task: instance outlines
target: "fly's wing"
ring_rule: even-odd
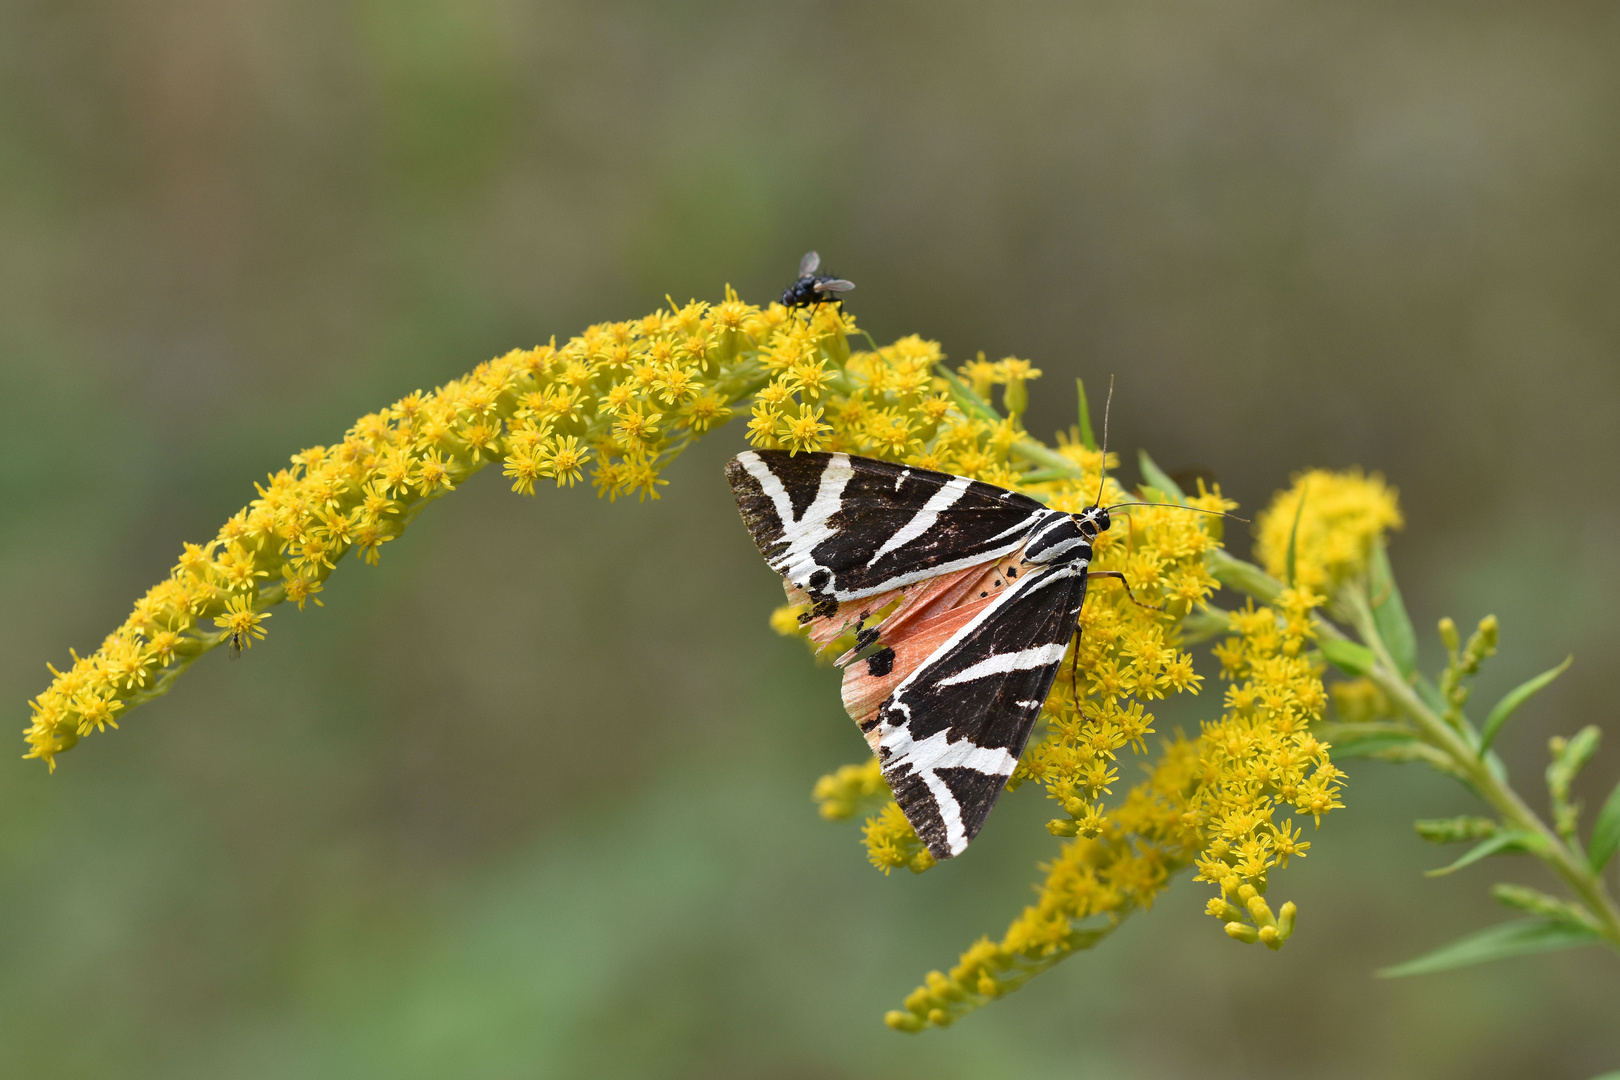
[[[819,280],[815,283],[814,288],[818,293],[842,293],[855,289],[855,284],[845,279],[828,278]]]
[[[816,604],[818,614],[831,614],[839,603],[870,598],[932,577],[1003,558],[1017,550],[1039,522],[1054,514],[1036,501],[1003,488],[947,474],[843,454],[764,451],[745,452],[727,464],[727,475],[744,521],[767,563]]]
[[[1085,564],[1070,563],[1026,574],[1011,589],[990,600],[898,683],[863,727],[878,756],[885,777],[912,826],[936,860],[959,855],[978,832],[1013,771],[1060,666],[1085,597]],[[846,674],[845,701],[851,697],[851,678],[904,674],[858,659]],[[908,650],[905,633],[889,643],[896,657]]]
[[[819,254],[813,250],[807,252],[801,259],[798,271],[798,275],[801,279],[813,275],[820,263]]]

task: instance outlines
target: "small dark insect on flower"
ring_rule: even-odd
[[[229,636],[228,649],[228,656],[232,661],[241,658],[243,647],[241,633],[233,633]]]
[[[856,287],[850,281],[816,273],[820,263],[818,252],[810,251],[805,254],[800,262],[797,280],[784,291],[781,297],[781,303],[788,308],[811,307],[825,302],[840,303],[842,298],[838,294],[852,290]]]

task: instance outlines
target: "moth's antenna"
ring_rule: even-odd
[[[1111,374],[1109,392],[1105,402],[1105,410],[1102,446],[1102,461],[1100,469],[1098,494],[1092,505],[1099,506],[1106,479],[1106,452],[1109,415],[1114,384],[1114,378]],[[1179,508],[1201,513],[1228,518],[1248,523],[1249,519],[1218,511],[1211,511],[1178,503],[1161,503],[1136,501],[1113,504],[1105,509],[1111,511],[1120,507],[1135,506],[1159,506]]]
[[[1154,506],[1174,508],[1229,518],[1247,523],[1250,519],[1245,519],[1232,514],[1193,507],[1180,503],[1169,503],[1134,501],[1113,504],[1106,509],[1110,511],[1120,507],[1135,506]]]
[[[1109,392],[1105,402],[1104,430],[1102,444],[1102,458],[1100,468],[1098,495],[1094,501],[1093,506],[1099,505],[1106,478],[1106,449],[1108,434],[1108,422],[1114,383],[1114,378],[1111,374]]]

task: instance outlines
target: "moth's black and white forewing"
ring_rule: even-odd
[[[1025,496],[978,481],[846,454],[751,451],[738,456],[726,468],[745,525],[770,567],[816,600],[844,601],[868,597],[1016,552],[1043,517],[1066,517]]]
[[[770,566],[813,603],[803,620],[847,617],[859,631],[846,676],[846,704],[851,700],[850,684],[890,677],[895,683],[871,716],[858,716],[898,802],[934,857],[947,859],[963,850],[979,830],[1019,759],[1065,652],[1085,595],[1091,536],[1108,525],[1091,510],[1079,516],[1050,510],[1027,496],[966,478],[842,454],[754,451],[738,456],[726,467],[745,525]],[[954,579],[970,583],[980,568],[1001,566],[1006,574],[988,570],[999,592],[967,596],[931,621],[900,624],[900,615],[867,630],[861,603]],[[920,641],[928,651],[891,676],[896,651],[916,653]]]

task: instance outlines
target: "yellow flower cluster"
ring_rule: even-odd
[[[854,322],[826,305],[809,317],[774,304],[764,309],[744,303],[729,291],[720,304],[694,302],[633,321],[594,325],[564,345],[512,351],[427,394],[419,391],[357,421],[338,445],[307,448],[257,488],[260,496],[230,519],[208,544],[187,544],[171,575],[138,601],[129,617],[92,655],[77,657],[33,702],[27,756],[48,762],[91,732],[114,726],[124,710],[163,694],[184,669],[206,651],[227,641],[235,653],[264,635],[265,609],[281,602],[314,600],[338,560],[351,551],[370,564],[427,502],[450,491],[488,464],[499,463],[515,491],[530,494],[542,479],[572,486],[590,468],[594,487],[604,496],[658,497],[661,469],[694,438],[727,420],[735,403],[765,386],[782,357],[791,356],[805,387],[843,363]]]
[[[1394,715],[1394,710],[1383,691],[1371,679],[1360,677],[1353,679],[1341,679],[1331,684],[1329,688],[1331,699],[1338,719],[1347,723],[1370,723]]]
[[[966,408],[951,392],[950,382],[935,373],[943,358],[938,344],[913,335],[884,347],[839,358],[816,349],[810,333],[782,335],[775,347],[761,355],[772,380],[757,394],[748,435],[754,446],[799,452],[820,450],[861,454],[1013,486],[1018,478],[1009,466],[1009,454],[1020,432],[1016,417],[1002,418],[985,408]],[[1024,361],[1008,358],[997,363],[977,362],[971,377],[986,394],[994,384],[1006,385],[1009,397],[1027,379],[1040,375]],[[838,317],[832,309],[823,308],[819,320]]]
[[[1314,470],[1294,476],[1291,488],[1278,494],[1257,521],[1255,550],[1260,563],[1275,577],[1288,581],[1288,557],[1291,536],[1295,552],[1294,583],[1333,596],[1341,583],[1364,568],[1373,545],[1385,531],[1403,526],[1395,491],[1387,487],[1380,475],[1365,476],[1358,468],[1342,472]]]
[[[1211,901],[1208,911],[1227,921],[1229,934],[1252,941],[1229,900],[1245,885],[1264,893],[1268,870],[1307,850],[1290,818],[1278,822],[1274,816],[1286,806],[1319,822],[1321,814],[1342,806],[1337,796],[1344,774],[1330,763],[1327,746],[1313,737],[1309,726],[1320,719],[1328,699],[1319,672],[1305,652],[1313,634],[1310,613],[1324,599],[1304,589],[1286,589],[1270,607],[1248,607],[1230,616],[1235,634],[1213,648],[1225,679],[1230,679],[1222,718],[1204,725],[1200,738],[1199,789],[1188,803],[1187,818],[1206,834],[1206,845],[1198,861],[1198,879],[1222,886],[1226,900]]]
[[[813,789],[812,797],[817,804],[821,816],[829,820],[845,820],[852,817],[864,807],[876,800],[888,800],[890,792],[882,776],[879,762],[874,756],[861,763],[842,766],[833,773],[821,777]]]

